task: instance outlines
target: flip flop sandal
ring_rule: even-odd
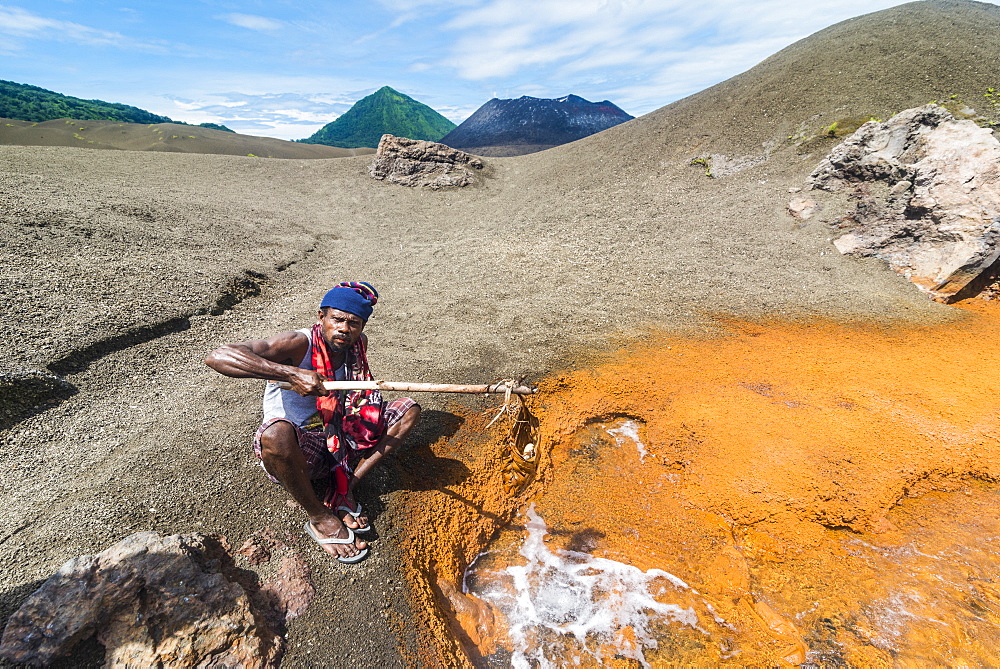
[[[362,505],[358,502],[357,507],[357,511],[353,510],[345,504],[340,505],[334,508],[337,511],[344,511],[351,515],[356,521],[363,511]],[[365,533],[371,530],[371,526],[370,524],[363,527],[351,528],[355,533]],[[338,494],[337,497],[346,501],[342,495]]]
[[[356,521],[362,513],[362,507],[359,503],[356,511],[345,505],[336,506],[336,511],[344,511],[351,515]],[[355,533],[365,533],[371,530],[371,526],[370,524],[363,527],[351,528]]]
[[[355,539],[354,534],[351,528],[347,528],[349,536],[344,539],[332,538],[321,538],[316,532],[311,522],[307,520],[304,526],[306,532],[316,543],[321,545],[336,544],[353,544]],[[361,561],[368,555],[368,548],[364,547],[356,555],[347,557],[337,556],[338,561],[345,564],[353,564]]]

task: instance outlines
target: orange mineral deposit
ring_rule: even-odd
[[[831,322],[727,322],[725,334],[702,338],[665,336],[629,345],[601,362],[545,380],[535,410],[541,422],[538,478],[519,499],[502,496],[502,448],[485,448],[462,483],[425,496],[467,534],[425,536],[412,556],[414,590],[428,602],[428,621],[444,609],[435,580],[461,581],[469,563],[464,598],[479,598],[496,610],[494,631],[467,633],[458,645],[474,663],[491,659],[529,667],[545,658],[557,666],[701,666],[716,665],[793,666],[807,661],[822,666],[1000,666],[1000,519],[996,481],[1000,471],[1000,348],[1000,307],[978,301],[951,323],[920,327]],[[459,435],[434,447],[442,453],[469,452]],[[426,648],[453,643],[432,632]]]

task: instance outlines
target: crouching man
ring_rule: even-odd
[[[264,419],[254,438],[254,450],[271,480],[280,483],[309,516],[304,530],[329,553],[345,564],[358,562],[368,554],[367,543],[357,536],[370,530],[369,519],[353,495],[354,486],[387,454],[396,449],[415,425],[421,409],[410,397],[384,402],[378,390],[327,391],[322,385],[325,380],[374,380],[367,361],[367,338],[362,332],[378,298],[377,290],[365,282],[344,282],[329,290],[320,303],[317,322],[309,328],[281,333],[266,339],[225,345],[212,352],[204,362],[227,377],[267,379],[263,400]],[[311,480],[329,480],[323,501],[316,496]],[[277,381],[290,383],[290,390],[279,388]]]

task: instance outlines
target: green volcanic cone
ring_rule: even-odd
[[[327,145],[346,148],[376,147],[382,135],[388,133],[413,139],[437,141],[457,126],[429,107],[386,86],[360,100],[341,116],[301,142]]]

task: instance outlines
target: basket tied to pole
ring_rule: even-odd
[[[507,454],[504,464],[504,482],[505,492],[512,496],[518,494],[530,483],[534,480],[536,474],[541,452],[539,440],[539,423],[537,418],[531,413],[523,396],[518,396],[518,407],[507,438]]]
[[[516,395],[517,402],[512,401],[513,389],[521,387],[522,380],[506,379],[501,382],[505,389],[504,400],[498,412],[486,427],[490,427],[502,417],[507,416],[513,419],[506,440],[507,451],[503,464],[505,492],[511,495],[519,494],[535,477],[540,456],[539,439],[539,424],[537,418],[531,413],[523,394]]]

